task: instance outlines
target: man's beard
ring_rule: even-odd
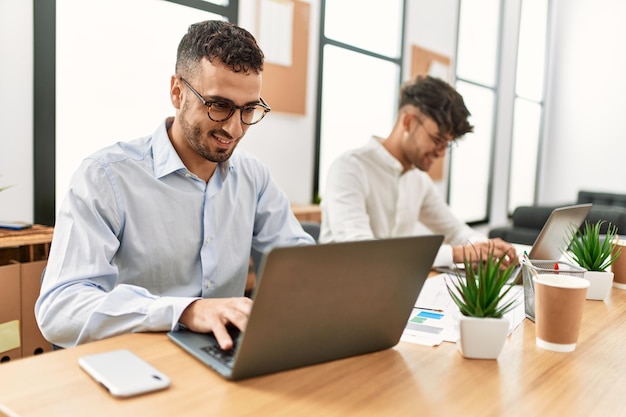
[[[185,138],[187,142],[194,150],[198,154],[209,161],[217,163],[223,162],[229,159],[232,154],[234,147],[227,150],[223,149],[219,149],[216,151],[211,150],[208,146],[203,146],[201,139],[203,136],[212,141],[211,137],[215,131],[208,132],[205,137],[200,128],[191,128],[183,125]],[[228,136],[225,132],[221,131],[222,136]]]
[[[228,133],[220,129],[210,131],[204,134],[200,128],[191,126],[185,119],[185,110],[184,108],[180,115],[181,125],[185,139],[191,148],[198,154],[209,161],[217,163],[223,162],[229,159],[235,147],[230,148],[227,150],[219,149],[216,151],[211,150],[208,146],[203,145],[202,138],[206,138],[208,143],[213,140],[212,136],[217,133],[219,137],[224,137],[234,141]]]

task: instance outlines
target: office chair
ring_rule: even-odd
[[[316,243],[318,242],[320,233],[321,227],[320,223],[311,221],[302,221],[300,222],[305,232],[312,236]]]
[[[320,223],[312,221],[299,221],[305,232],[309,234],[315,241],[317,243],[319,238],[321,227]],[[253,266],[255,274],[258,274],[258,271],[262,257],[262,253],[252,249],[251,254]]]

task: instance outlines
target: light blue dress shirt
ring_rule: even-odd
[[[59,210],[41,292],[35,307],[36,316],[44,337],[55,344],[66,347],[129,332],[164,331],[175,329],[181,314],[190,303],[199,298],[244,296],[251,247],[263,252],[274,246],[313,244],[314,240],[304,232],[291,210],[288,199],[272,180],[268,168],[252,155],[237,149],[228,161],[221,163],[207,184],[187,169],[168,139],[166,119],[153,135],[130,142],[114,144],[85,159],[72,178],[68,193]]]

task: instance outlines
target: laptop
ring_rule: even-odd
[[[561,258],[563,254],[563,250],[567,249],[568,244],[567,239],[570,234],[570,229],[572,226],[579,227],[583,222],[592,207],[592,203],[585,203],[557,208],[552,211],[546,222],[528,253],[528,257],[532,260],[557,260]]]
[[[592,207],[592,203],[579,204],[555,208],[549,216],[532,246],[516,244],[513,245],[518,253],[518,255],[526,251],[530,260],[559,260],[563,255],[563,250],[565,250],[568,244],[567,239],[570,233],[570,227],[574,226],[579,227],[583,222]],[[438,267],[437,270],[441,272],[454,274],[458,272],[464,275],[464,264],[457,264],[455,268],[447,267]],[[520,265],[512,273],[510,280],[517,283],[521,283],[522,278]]]
[[[523,245],[514,245],[520,255],[525,249],[530,260],[558,260],[562,258],[564,252],[569,244],[568,239],[570,232],[572,226],[579,227],[583,222],[592,207],[592,203],[580,204],[560,207],[553,210],[547,220],[532,246],[530,247]],[[511,280],[518,284],[522,284],[522,278],[521,265],[518,265],[511,276]]]
[[[245,333],[234,334],[235,347],[226,353],[220,349],[213,335],[182,330],[168,332],[168,337],[185,351],[229,380],[237,380],[330,361],[387,349],[397,344],[443,239],[441,235],[422,236],[274,248],[265,255],[261,263],[259,281],[252,295],[254,301]]]

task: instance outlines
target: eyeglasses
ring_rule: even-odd
[[[241,106],[235,105],[232,101],[223,99],[217,100],[205,100],[200,93],[195,90],[186,80],[181,77],[181,81],[190,89],[207,108],[208,117],[215,122],[223,122],[227,120],[234,114],[235,110],[240,110],[240,118],[242,123],[246,125],[253,125],[259,122],[271,109],[267,103],[260,97],[260,103],[248,104]]]
[[[456,146],[457,144],[456,140],[454,139],[449,140],[445,139],[438,135],[434,135],[429,132],[424,125],[423,120],[415,114],[410,113],[418,122],[423,128],[427,135],[430,139],[435,145],[438,149],[442,149],[446,147],[450,149]]]

